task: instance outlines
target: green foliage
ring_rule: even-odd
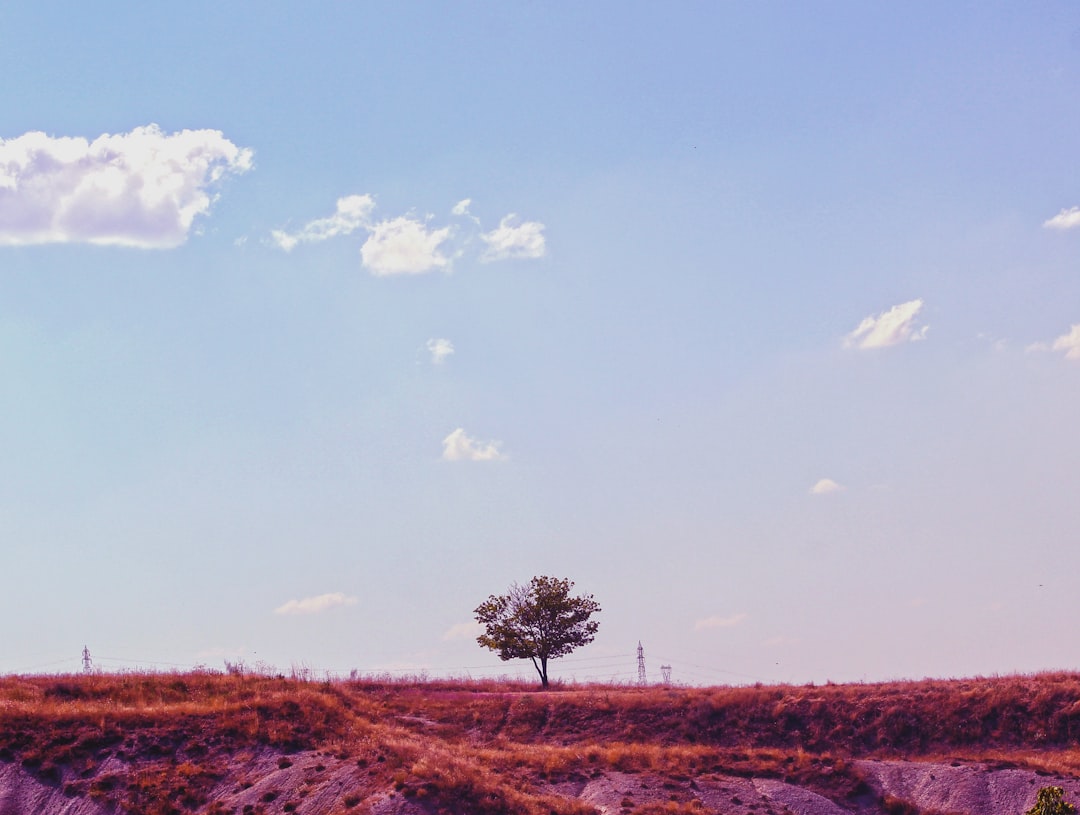
[[[592,642],[598,629],[598,622],[589,618],[602,609],[591,595],[571,596],[572,580],[537,575],[525,586],[513,584],[506,595],[492,595],[474,611],[477,621],[485,626],[485,633],[476,639],[480,645],[496,652],[502,660],[530,659],[539,674],[543,688],[548,686],[547,660],[570,654],[574,649]]]
[[[1024,815],[1073,815],[1076,811],[1076,807],[1072,804],[1065,801],[1063,788],[1055,786],[1048,786],[1039,790],[1036,802],[1032,808],[1027,811]]]

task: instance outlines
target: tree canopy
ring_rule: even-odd
[[[530,659],[540,678],[542,687],[548,687],[548,661],[570,653],[575,649],[594,641],[599,623],[589,618],[602,610],[592,595],[571,596],[572,580],[537,575],[526,585],[513,584],[506,595],[492,595],[474,611],[477,621],[485,626],[485,633],[477,638],[478,644],[498,653],[501,660]]]

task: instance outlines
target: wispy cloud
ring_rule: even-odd
[[[438,269],[447,269],[451,261],[439,248],[451,236],[452,228],[431,229],[422,221],[405,216],[379,222],[371,227],[371,233],[361,249],[362,264],[376,276],[387,276],[403,274],[419,274]]]
[[[1062,209],[1058,214],[1047,220],[1043,223],[1043,227],[1052,229],[1065,230],[1071,229],[1080,226],[1080,206],[1075,206],[1069,209]]]
[[[426,347],[431,355],[431,363],[437,365],[442,364],[447,357],[455,353],[454,347],[452,343],[449,339],[441,338],[432,338],[427,340]]]
[[[283,230],[275,230],[271,232],[271,239],[279,247],[287,252],[304,242],[320,242],[341,235],[347,235],[362,227],[366,226],[375,207],[375,201],[370,194],[346,196],[338,199],[335,214],[324,218],[313,220],[296,232],[290,233]]]
[[[929,326],[916,327],[916,319],[924,304],[920,298],[894,306],[890,309],[875,316],[869,316],[862,320],[858,327],[844,338],[844,346],[862,349],[873,349],[891,346],[905,342],[922,340],[926,336]]]
[[[835,481],[829,478],[822,478],[815,483],[809,490],[810,494],[815,495],[827,495],[842,491],[844,487]]]
[[[362,265],[376,276],[414,275],[439,270],[449,271],[455,259],[463,256],[476,237],[481,223],[471,212],[472,198],[461,199],[451,209],[451,215],[472,223],[435,227],[430,224],[433,215],[422,219],[410,214],[373,222],[372,217],[376,204],[371,194],[345,196],[339,199],[334,215],[310,221],[298,230],[277,229],[270,232],[270,243],[287,252],[304,242],[318,242],[364,230],[367,236],[361,248]],[[544,225],[538,222],[520,222],[516,214],[504,216],[496,229],[478,235],[485,247],[479,258],[484,263],[501,260],[539,258],[545,254]]]
[[[481,239],[488,245],[481,257],[481,261],[488,262],[506,259],[536,259],[544,256],[546,248],[543,223],[532,221],[518,223],[518,216],[513,213],[502,218],[498,227],[490,232],[481,234]]]
[[[977,340],[986,343],[992,351],[1001,353],[1009,347],[1009,340],[993,336],[983,332],[981,332],[976,335]]]
[[[694,625],[694,630],[703,630],[717,628],[728,628],[737,626],[748,619],[749,614],[740,612],[727,617],[713,616],[697,620]]]
[[[468,436],[462,428],[457,428],[443,440],[443,449],[442,458],[447,461],[495,461],[505,458],[504,454],[500,451],[501,443],[496,441],[481,442]]]
[[[244,173],[252,169],[253,151],[238,147],[216,130],[187,130],[165,135],[157,125],[152,124],[124,133],[102,135],[91,141],[81,137],[53,137],[41,132],[30,132],[9,140],[0,139],[0,246],[54,243],[81,243],[163,249],[179,246],[187,239],[195,217],[208,213],[214,198],[210,190],[227,175]]]
[[[442,636],[442,641],[448,641],[464,639],[473,639],[484,631],[484,627],[480,624],[474,621],[457,623],[447,630]]]
[[[478,226],[481,224],[480,219],[473,215],[470,209],[472,202],[472,198],[465,198],[457,203],[451,210],[451,214],[457,217],[466,218],[474,224]]]
[[[356,605],[358,598],[349,596],[339,592],[319,595],[298,600],[292,599],[275,609],[273,613],[281,615],[299,615],[320,613],[335,607]]]

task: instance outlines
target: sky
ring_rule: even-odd
[[[346,0],[79,4],[57,1],[0,8],[0,580],[0,673],[77,672],[85,645],[99,670],[181,670],[241,663],[264,671],[527,678],[533,669],[479,648],[473,608],[536,574],[568,578],[602,605],[596,642],[551,665],[553,680],[635,682],[640,640],[650,682],[669,664],[675,683],[835,682],[988,675],[1078,667],[1080,528],[1080,9],[1073,3],[412,3]]]

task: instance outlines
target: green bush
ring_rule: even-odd
[[[1027,811],[1024,815],[1073,815],[1076,811],[1076,807],[1072,804],[1065,801],[1063,788],[1055,786],[1048,786],[1039,790],[1036,802],[1032,808]]]

